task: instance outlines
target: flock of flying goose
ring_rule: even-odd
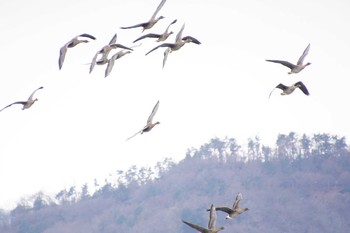
[[[157,38],[156,42],[163,42],[155,47],[145,54],[145,56],[162,47],[166,48],[164,52],[163,63],[163,68],[164,68],[168,55],[172,52],[180,49],[187,43],[201,44],[202,43],[192,36],[182,36],[185,25],[184,23],[177,35],[174,43],[165,42],[168,38],[173,32],[169,30],[170,26],[176,23],[178,20],[173,20],[167,27],[165,31],[161,34],[149,33],[141,36],[133,41],[134,43],[147,38]],[[116,43],[117,39],[117,33],[112,38],[109,43],[96,52],[90,64],[89,73],[91,73],[96,65],[107,65],[105,72],[105,77],[107,77],[111,72],[116,60],[133,51],[133,47],[128,47],[118,43]],[[209,219],[208,228],[182,220],[187,225],[202,233],[215,233],[224,229],[224,227],[216,227],[216,211],[221,211],[227,213],[226,219],[232,219],[250,209],[246,208],[240,208],[239,204],[242,199],[242,194],[238,193],[232,207],[214,207],[213,203],[207,211],[209,211]],[[60,48],[59,59],[59,68],[61,71],[68,50],[82,43],[87,43],[92,40],[97,40],[94,36],[85,33],[74,37],[66,43]],[[310,61],[304,64],[304,60],[310,49],[310,43],[300,57],[296,64],[291,63],[283,60],[267,60],[265,61],[282,64],[290,69],[289,74],[295,74],[301,72],[305,67],[311,65]],[[146,22],[126,27],[121,27],[121,29],[129,29],[141,27],[143,32],[146,30],[150,29],[160,20],[164,18],[163,16],[156,17],[158,13],[164,5],[167,0],[162,0],[150,19]],[[270,92],[269,99],[275,88],[282,89],[281,95],[288,95],[294,92],[297,87],[306,95],[310,95],[305,85],[300,81],[290,86],[280,83]],[[151,131],[159,122],[153,122],[153,119],[159,107],[159,100],[158,100],[148,118],[145,126],[140,130],[125,140],[128,140],[136,136],[136,135]],[[26,101],[19,101],[11,103],[0,110],[1,111],[15,104],[21,104],[23,110],[31,107],[38,99],[33,97],[38,90],[43,89],[42,85],[32,93]],[[109,58],[109,55],[111,51],[118,48],[121,49]]]
[[[177,34],[174,43],[165,42],[173,32],[169,30],[170,26],[176,23],[178,20],[173,20],[167,27],[165,31],[161,34],[149,33],[141,36],[133,41],[133,43],[148,38],[157,38],[156,42],[163,42],[155,47],[145,54],[145,56],[162,47],[166,48],[164,52],[163,63],[163,69],[169,54],[182,48],[187,43],[201,44],[201,42],[192,36],[182,36],[185,27],[185,23]],[[111,72],[115,62],[118,59],[133,51],[133,48],[117,43],[117,33],[112,38],[109,43],[96,52],[90,64],[89,73],[91,73],[96,65],[103,65],[107,64],[105,71],[105,77],[107,77]],[[60,48],[58,65],[60,70],[62,69],[66,55],[68,50],[82,43],[87,43],[97,38],[87,33],[83,33],[74,37],[66,43]],[[295,74],[300,72],[307,66],[311,64],[310,62],[304,64],[304,60],[310,49],[310,44],[309,44],[299,59],[296,64],[291,63],[283,60],[267,60],[265,61],[282,64],[291,70],[287,74]],[[142,32],[151,28],[160,20],[164,18],[163,16],[156,17],[158,13],[165,4],[166,0],[161,0],[161,1],[156,10],[148,21],[131,26],[121,27],[123,29],[142,28]],[[270,93],[269,98],[274,90],[277,88],[282,90],[281,95],[288,95],[294,92],[297,87],[306,95],[310,95],[305,85],[300,81],[299,81],[290,86],[287,86],[281,83],[276,86]],[[154,107],[152,112],[149,117],[145,126],[139,131],[127,139],[128,140],[137,135],[149,131],[160,122],[153,123],[153,119],[159,107],[159,100]],[[43,89],[43,87],[38,87],[29,97],[26,101],[19,101],[11,103],[0,110],[1,111],[13,105],[19,104],[23,105],[22,110],[30,108],[38,99],[33,97],[37,90]],[[111,51],[118,48],[121,49],[109,58],[108,57]]]
[[[239,204],[242,199],[242,194],[239,192],[237,195],[232,207],[233,208],[227,207],[216,207],[212,204],[209,209],[206,210],[209,211],[209,217],[208,226],[207,228],[184,220],[182,220],[182,222],[194,229],[202,233],[216,233],[222,230],[225,230],[223,226],[219,227],[215,227],[216,223],[217,216],[216,211],[222,211],[228,214],[225,219],[233,219],[244,212],[250,209],[248,208],[240,208]]]

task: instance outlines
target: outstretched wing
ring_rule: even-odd
[[[156,10],[153,14],[150,20],[151,21],[153,21],[155,18],[157,14],[163,6],[165,4],[166,0],[162,0],[158,6]]]
[[[1,109],[0,112],[9,107],[16,104],[20,104],[24,105],[28,102],[24,101],[19,101],[12,103]]]
[[[209,220],[208,225],[208,229],[212,229],[215,228],[216,218],[217,218],[216,211],[216,210],[213,204],[212,204],[210,209]]]
[[[302,65],[303,63],[304,58],[307,56],[310,49],[310,44],[308,44],[308,45],[299,59],[297,63],[297,65]]]
[[[181,39],[183,40],[188,40],[188,39],[192,41],[190,42],[200,45],[201,43],[201,42],[195,38],[191,36],[186,36]]]
[[[164,43],[162,44],[161,44],[157,46],[145,54],[146,55],[147,55],[157,49],[161,47],[171,47],[175,45],[171,43]]]
[[[89,34],[85,33],[82,34],[78,36],[82,37],[86,37],[89,38],[93,40],[95,40],[97,39],[93,36]]]
[[[177,19],[176,19],[170,23],[166,29],[166,33],[168,31],[171,25],[177,22]]]
[[[117,35],[116,32],[109,43],[109,45],[114,44],[115,44],[117,39]]]
[[[42,86],[38,88],[29,96],[28,100],[32,100],[34,95],[36,92],[37,91],[44,88],[42,87],[44,86]]]
[[[215,209],[219,211],[222,211],[228,213],[226,214],[230,214],[232,211],[233,210],[227,207],[216,207]]]
[[[305,85],[300,81],[294,84],[294,85],[298,87],[305,95],[309,95],[309,92]]]
[[[65,56],[67,52],[67,45],[63,45],[65,46],[61,47],[60,51],[59,60],[59,69],[61,69],[63,65],[64,59],[65,61]]]
[[[133,43],[134,43],[140,40],[147,38],[159,38],[160,36],[160,34],[150,33],[145,35],[144,35],[133,41]]]
[[[179,32],[178,32],[176,36],[175,43],[177,43],[181,41],[182,39],[182,34],[185,27],[185,22],[182,27]]]
[[[151,113],[147,121],[147,125],[148,124],[152,123],[154,115],[155,115],[159,107],[159,100],[158,100]]]
[[[189,222],[182,220],[182,222],[186,224],[192,228],[193,228],[201,232],[202,232],[202,233],[207,231],[207,229],[203,227]]]
[[[109,59],[108,64],[105,71],[105,78],[109,75],[113,68],[116,58],[116,56],[113,56]]]
[[[236,197],[235,201],[232,208],[234,210],[239,208],[239,204],[242,199],[242,194],[239,192]]]
[[[295,65],[287,61],[279,60],[265,60],[269,62],[277,63],[281,64],[291,69],[295,68]]]
[[[93,70],[96,63],[97,58],[98,56],[101,52],[101,50],[99,50],[94,56],[90,65],[89,73],[91,73]]]
[[[149,23],[147,22],[143,23],[142,23],[131,26],[125,27],[121,27],[121,29],[128,29],[140,27],[143,27]]]
[[[163,69],[165,65],[165,64],[167,60],[167,58],[171,50],[169,47],[164,51],[163,64]]]
[[[139,131],[131,136],[132,137],[127,138],[126,141],[134,137],[142,132],[142,130]]]
[[[133,51],[133,49],[123,45],[119,44],[110,44],[109,46],[113,48],[121,48]]]

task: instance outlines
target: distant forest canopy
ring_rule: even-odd
[[[244,148],[233,138],[214,138],[197,149],[193,148],[188,149],[185,158],[178,163],[169,158],[157,163],[154,167],[142,167],[132,166],[126,171],[118,170],[115,175],[106,179],[104,184],[95,183],[94,188],[85,184],[81,187],[74,186],[60,191],[54,196],[49,196],[39,192],[30,197],[23,198],[11,212],[0,211],[0,233],[79,232],[137,232],[147,228],[154,233],[159,232],[195,232],[181,223],[181,218],[205,226],[208,220],[208,214],[205,210],[210,204],[231,205],[238,191],[243,193],[242,207],[248,206],[250,210],[233,220],[225,221],[223,214],[218,213],[217,226],[225,225],[225,231],[241,232],[347,232],[350,228],[350,213],[347,209],[350,205],[350,152],[345,137],[327,134],[301,135],[292,132],[287,135],[279,134],[274,147],[262,145],[258,137],[250,138]]]

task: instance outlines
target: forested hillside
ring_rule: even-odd
[[[160,162],[153,168],[138,168],[134,166],[126,171],[118,171],[116,180],[108,180],[91,195],[88,191],[88,186],[72,187],[60,192],[54,197],[48,197],[41,193],[35,194],[33,204],[20,203],[10,213],[0,212],[0,233],[110,233],[114,232],[133,233],[141,232],[164,233],[197,232],[181,222],[182,219],[204,226],[208,225],[208,214],[206,210],[212,203],[216,206],[231,206],[238,191],[244,195],[240,205],[250,209],[232,220],[225,220],[226,214],[218,211],[216,226],[225,226],[224,232],[267,232],[271,233],[292,232],[315,232],[319,233],[350,232],[350,153],[344,137],[325,134],[304,135],[299,136],[292,132],[287,135],[281,134],[277,136],[276,145],[272,147],[261,145],[258,137],[248,140],[247,146],[238,145],[234,138],[215,138],[198,148],[190,148],[182,161],[174,163],[170,158]]]

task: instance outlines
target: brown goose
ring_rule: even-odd
[[[110,73],[111,72],[115,62],[115,60],[119,59],[125,55],[129,53],[131,53],[131,51],[128,51],[122,50],[120,51],[115,54],[108,60],[108,64],[106,69],[105,72],[105,77],[107,77]]]
[[[154,123],[152,122],[155,114],[156,114],[157,111],[159,107],[159,99],[158,101],[154,107],[147,121],[147,124],[139,131],[132,136],[126,139],[127,140],[131,139],[132,138],[138,134],[144,134],[142,133],[147,132],[151,131],[152,128],[158,124],[160,124],[160,122],[158,122],[158,121]]]
[[[193,228],[202,233],[216,233],[224,229],[224,227],[222,227],[216,228],[215,225],[217,216],[216,215],[216,211],[214,205],[211,205],[209,217],[208,228],[203,227],[186,221],[182,220],[185,224]]]
[[[39,89],[43,89],[42,85],[41,87],[37,88],[29,97],[27,101],[19,101],[12,103],[8,105],[2,109],[1,108],[0,112],[6,108],[7,108],[15,104],[21,104],[23,105],[22,110],[28,109],[29,108],[37,101],[39,100],[37,98],[33,99],[33,96],[37,90],[38,91]]]
[[[130,50],[132,51],[133,49],[120,44],[117,44],[116,42],[117,38],[117,34],[115,34],[112,38],[108,45],[103,46],[95,55],[90,65],[90,73],[93,71],[95,64],[102,65],[108,63],[109,59],[108,60],[108,56],[111,50],[118,48],[120,48]],[[97,57],[101,54],[101,58],[97,61]]]
[[[62,68],[66,53],[67,53],[68,48],[72,48],[81,43],[86,43],[90,42],[87,40],[83,40],[79,38],[82,37],[89,38],[93,40],[97,39],[93,36],[89,34],[84,33],[84,34],[79,35],[75,37],[68,42],[63,46],[60,48],[59,65],[59,69],[61,69]]]
[[[143,28],[142,32],[147,29],[149,29],[153,27],[159,20],[164,18],[163,16],[159,16],[157,19],[156,16],[157,14],[163,6],[165,4],[166,0],[162,0],[158,6],[156,10],[148,22],[141,23],[133,26],[123,27],[120,28],[123,29],[129,29],[134,28],[141,27]]]
[[[304,59],[307,55],[310,49],[310,43],[306,48],[301,56],[298,61],[296,65],[291,63],[287,61],[279,60],[265,60],[269,62],[279,63],[289,68],[290,68],[290,72],[287,73],[289,74],[298,73],[306,67],[307,66],[312,64],[309,62],[305,64],[303,64]]]
[[[172,33],[173,35],[173,31],[170,31],[169,33],[169,29],[171,25],[177,22],[177,20],[175,20],[169,24],[165,31],[161,34],[150,33],[142,36],[137,39],[134,41],[132,42],[134,43],[140,40],[147,38],[157,38],[156,42],[165,41]]]
[[[169,53],[176,51],[182,48],[186,43],[190,43],[191,42],[199,45],[202,43],[195,38],[191,36],[188,36],[182,37],[182,33],[184,29],[185,25],[184,23],[181,29],[178,33],[175,40],[175,43],[163,43],[157,46],[145,54],[147,55],[152,52],[161,47],[167,47],[167,48],[164,53],[163,64],[163,68],[164,66],[166,61]]]
[[[278,88],[282,90],[283,92],[282,91],[281,95],[288,95],[294,92],[295,89],[298,88],[306,95],[309,95],[309,92],[305,85],[300,81],[290,86],[287,86],[281,83],[279,84],[270,92],[269,97],[269,99],[271,95],[275,88]]]
[[[232,219],[237,216],[250,209],[248,208],[240,208],[239,206],[240,202],[243,198],[242,199],[242,194],[239,192],[237,195],[232,207],[233,208],[225,207],[216,207],[216,210],[222,211],[227,213],[226,219]]]

